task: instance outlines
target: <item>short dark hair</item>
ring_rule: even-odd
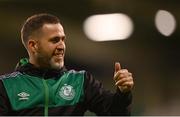
[[[27,19],[24,23],[21,30],[21,36],[22,42],[26,48],[26,45],[28,41],[29,36],[31,36],[33,32],[37,31],[38,29],[43,28],[41,27],[45,24],[51,23],[49,24],[55,24],[60,23],[60,22],[59,18],[53,15],[45,13],[40,13],[42,14],[36,14],[28,18]]]

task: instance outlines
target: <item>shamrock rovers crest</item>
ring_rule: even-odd
[[[63,85],[59,92],[59,94],[63,99],[68,100],[72,100],[73,99],[75,95],[75,91],[71,85],[64,84],[64,87]]]

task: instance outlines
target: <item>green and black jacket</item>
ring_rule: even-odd
[[[17,116],[26,115],[34,115],[38,116],[47,115],[83,115],[88,110],[95,113],[97,115],[130,115],[130,111],[129,106],[131,104],[132,98],[131,92],[122,93],[117,89],[116,93],[113,93],[104,89],[101,83],[93,78],[90,74],[84,71],[79,71],[69,70],[69,71],[64,68],[57,70],[40,69],[35,67],[31,64],[22,60],[21,60],[20,64],[14,72],[0,76],[0,115],[19,115]]]

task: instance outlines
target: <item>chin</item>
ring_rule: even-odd
[[[64,62],[59,62],[61,63],[55,63],[51,64],[51,68],[54,69],[60,69],[64,66]]]

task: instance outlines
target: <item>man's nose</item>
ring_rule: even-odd
[[[61,39],[57,44],[57,48],[62,48],[64,45],[64,43]]]

